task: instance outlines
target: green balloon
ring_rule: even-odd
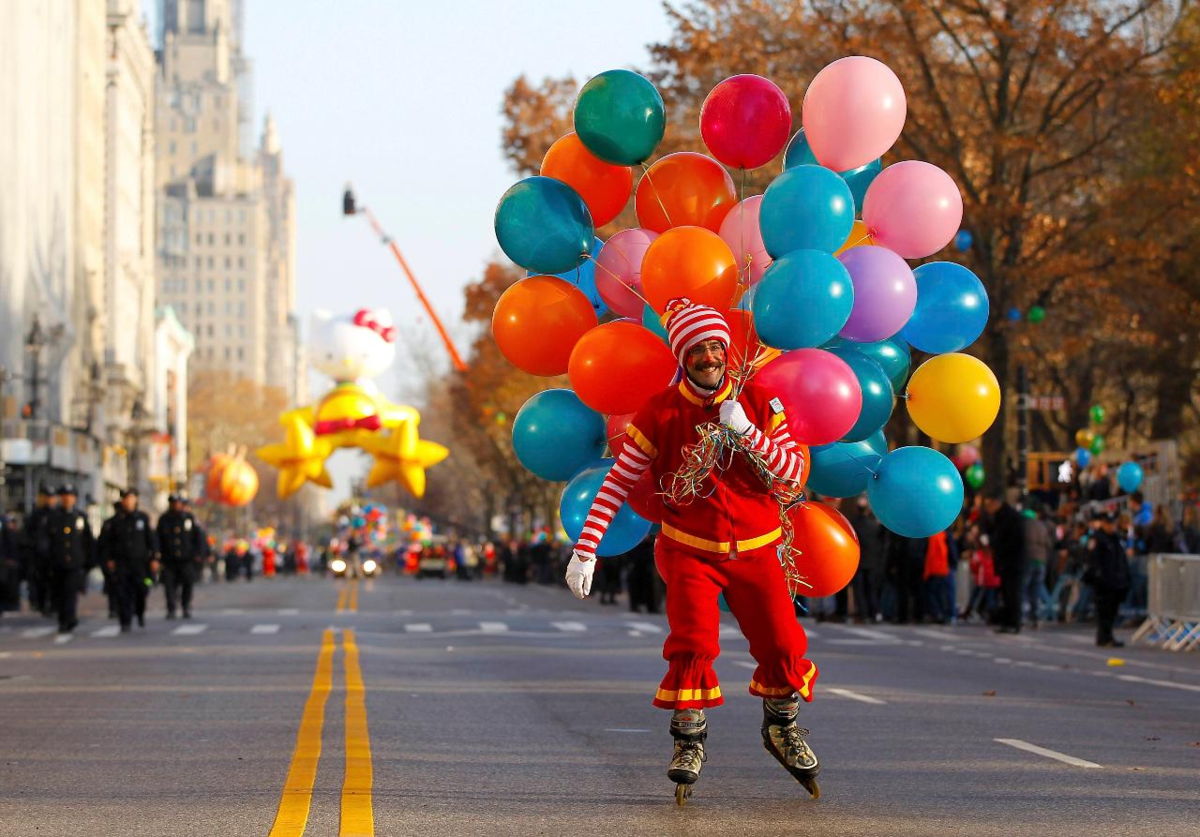
[[[858,343],[836,337],[819,347],[826,350],[832,350],[839,347],[850,346],[854,348],[860,353],[876,361],[888,376],[894,392],[902,393],[909,374],[911,362],[911,353],[908,344],[901,338],[895,337],[872,343]]]
[[[1029,309],[1027,317],[1029,322],[1034,324],[1041,323],[1045,318],[1046,313],[1044,308],[1041,306],[1034,306]]]
[[[1101,424],[1105,421],[1106,415],[1106,410],[1102,405],[1096,404],[1091,407],[1089,412],[1092,423]]]
[[[1090,447],[1091,452],[1096,455],[1100,455],[1105,449],[1105,441],[1102,435],[1096,434],[1094,439]]]
[[[574,111],[574,129],[584,146],[600,159],[611,164],[630,166],[642,163],[651,156],[664,135],[665,125],[665,107],[662,97],[651,82],[639,74],[626,70],[610,70],[597,75],[586,83],[579,94]]]
[[[986,473],[981,463],[977,462],[969,466],[965,472],[965,477],[968,484],[974,489],[979,489],[983,484],[986,478]]]

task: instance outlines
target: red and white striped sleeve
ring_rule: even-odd
[[[779,480],[798,484],[802,478],[804,469],[804,450],[793,440],[783,413],[775,413],[772,418],[770,435],[765,434],[756,427],[740,439],[749,449],[761,455],[771,473]]]
[[[620,454],[605,479],[591,507],[575,549],[583,558],[594,558],[596,550],[608,527],[636,484],[648,468],[653,458],[651,454],[656,452],[635,429],[631,427]],[[649,448],[650,453],[643,449],[643,445]]]

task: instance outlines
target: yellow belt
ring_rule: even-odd
[[[778,528],[771,532],[758,537],[746,540],[740,540],[733,544],[729,542],[718,542],[696,537],[664,523],[662,527],[662,533],[669,538],[683,544],[711,552],[725,554],[730,553],[735,547],[737,552],[747,552],[770,544],[782,535],[782,529]]]

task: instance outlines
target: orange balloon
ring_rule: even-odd
[[[569,282],[552,276],[538,275],[522,279],[508,288],[497,301],[492,320],[493,336],[502,354],[517,368],[535,375],[552,376],[565,374],[573,348],[581,337],[598,322],[595,312],[585,294]]]
[[[738,202],[733,180],[724,167],[710,157],[694,152],[678,152],[664,157],[650,166],[638,184],[635,197],[636,214],[641,227],[660,233],[675,227],[688,226],[703,227],[715,233],[719,231],[721,223]]]
[[[858,568],[860,553],[858,538],[852,526],[840,512],[830,506],[816,502],[802,502],[788,512],[794,531],[793,545],[795,565],[811,588],[802,586],[800,590],[802,595],[815,598],[833,595],[849,584]]]
[[[614,220],[625,207],[632,191],[632,170],[628,167],[612,165],[604,162],[588,151],[576,134],[572,132],[558,139],[547,152],[541,164],[540,174],[563,182],[572,187],[585,202],[591,214],[595,227],[600,227]]]
[[[610,322],[590,330],[579,339],[571,353],[568,371],[572,388],[585,405],[603,414],[635,413],[653,395],[669,385],[678,367],[676,360],[664,342],[646,327],[627,322]]]
[[[715,233],[699,227],[688,226],[670,229],[655,240],[646,251],[642,264],[642,288],[644,296],[653,309],[661,314],[672,300],[685,296],[693,302],[710,306],[720,311],[728,309],[738,286],[738,266],[728,245]]]
[[[874,246],[875,242],[871,236],[865,223],[860,219],[854,221],[850,232],[846,240],[832,255],[837,256],[850,249],[857,246]]]

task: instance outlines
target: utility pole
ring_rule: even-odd
[[[1025,365],[1020,364],[1017,370],[1017,377],[1018,399],[1017,405],[1018,417],[1018,484],[1020,499],[1024,502],[1028,496],[1028,472],[1027,467],[1030,442],[1030,399],[1028,375]]]

